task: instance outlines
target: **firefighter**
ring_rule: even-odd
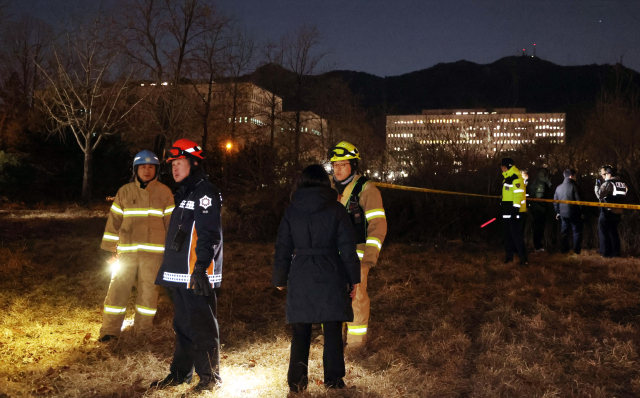
[[[363,350],[367,338],[370,310],[370,301],[367,292],[367,277],[371,268],[375,266],[387,231],[387,224],[381,196],[379,190],[365,177],[358,173],[358,165],[360,158],[357,148],[351,143],[344,141],[330,149],[328,155],[333,168],[333,184],[338,193],[338,200],[346,207],[355,230],[357,241],[357,253],[361,263],[361,280],[357,293],[352,302],[354,314],[354,321],[347,323],[345,351]]]
[[[134,322],[134,330],[136,334],[146,333],[152,329],[152,322],[157,309],[158,290],[154,283],[161,264],[164,247],[165,235],[174,206],[173,197],[169,188],[157,180],[159,161],[157,156],[149,150],[143,150],[134,157],[132,178],[130,182],[119,189],[110,211],[100,248],[114,253],[114,257],[110,260],[112,264],[112,278],[104,304],[103,319],[99,341],[106,342],[119,336],[122,326],[128,301],[137,276],[137,285],[136,312]]]
[[[525,250],[521,224],[522,220],[522,215],[526,210],[526,199],[525,186],[519,171],[515,166],[512,158],[503,158],[501,162],[501,167],[503,178],[501,210],[504,225],[505,237],[505,246],[506,252],[505,263],[512,262],[515,252],[517,252],[520,260],[520,265],[528,265],[527,255]]]
[[[156,284],[170,287],[174,304],[174,330],[176,334],[176,345],[169,373],[165,378],[153,382],[150,388],[163,388],[190,382],[194,369],[201,380],[191,391],[198,392],[214,389],[221,381],[219,373],[219,329],[217,319],[217,302],[215,289],[221,285],[223,244],[221,220],[221,194],[217,187],[210,182],[202,168],[204,158],[202,148],[192,140],[180,139],[173,144],[167,162],[171,163],[173,176],[176,183],[174,195],[176,209],[171,218],[166,238],[166,249],[161,267],[156,279]]]
[[[605,258],[614,257],[620,257],[620,241],[618,229],[618,225],[621,219],[622,209],[614,208],[601,208],[601,212],[598,221],[601,252],[601,256]],[[596,187],[598,198],[601,202],[608,203],[616,203],[620,204],[624,203],[628,189],[625,183],[621,181],[619,177],[615,175],[615,169],[610,166],[603,166],[601,169],[601,174],[605,181],[601,183],[598,179]]]

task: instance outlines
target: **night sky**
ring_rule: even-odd
[[[401,74],[427,68],[441,62],[454,62],[462,59],[478,63],[490,63],[502,57],[514,55],[524,48],[532,54],[534,42],[539,57],[561,65],[575,65],[613,63],[623,60],[625,66],[640,71],[640,0],[451,0],[447,1],[407,0],[386,1],[376,0],[219,0],[218,4],[228,13],[232,14],[261,39],[276,39],[303,23],[316,24],[323,36],[324,47],[332,54],[327,60],[332,69],[344,69],[368,72],[380,76]],[[55,16],[64,14],[65,8],[79,10],[97,2],[82,0],[9,0],[16,3],[17,10],[39,16],[55,23]]]

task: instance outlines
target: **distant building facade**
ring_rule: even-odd
[[[423,145],[454,146],[465,145],[487,153],[514,151],[523,145],[545,142],[558,145],[566,143],[565,113],[527,113],[525,108],[489,109],[451,109],[423,110],[421,115],[391,115],[386,117],[386,137],[387,149],[399,152],[406,151],[413,147]]]

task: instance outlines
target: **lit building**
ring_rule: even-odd
[[[307,153],[311,159],[318,161],[326,156],[326,152],[328,143],[324,142],[327,129],[327,120],[313,112],[309,111],[302,111],[300,114],[300,149],[302,153]],[[281,124],[280,129],[281,139],[291,142],[294,138],[295,125],[296,123],[295,116],[295,112],[291,111],[281,113]]]
[[[213,99],[212,104],[216,117],[220,118],[227,123],[227,134],[240,144],[249,141],[264,139],[268,136],[272,123],[275,128],[279,123],[280,116],[282,112],[282,99],[271,92],[251,83],[221,83],[213,85]],[[198,92],[204,92],[203,88],[198,87]]]
[[[514,151],[523,145],[541,143],[566,144],[565,113],[527,113],[525,108],[505,108],[492,110],[476,109],[453,109],[423,110],[421,115],[392,115],[386,117],[386,143],[389,150],[402,152],[417,146],[429,146],[462,147],[485,153]]]

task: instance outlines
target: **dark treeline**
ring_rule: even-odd
[[[593,200],[592,189],[599,165],[615,165],[630,188],[629,201],[637,204],[640,190],[638,74],[619,65],[609,66],[561,67],[539,59],[508,57],[486,66],[461,61],[395,77],[382,78],[356,72],[330,70],[319,29],[305,24],[282,37],[264,40],[252,34],[239,20],[220,12],[212,0],[124,0],[115,7],[79,18],[71,14],[59,28],[35,17],[13,13],[7,2],[0,1],[0,200],[4,202],[46,203],[103,200],[130,178],[132,154],[148,148],[160,155],[179,137],[202,142],[207,154],[206,169],[225,194],[225,215],[230,233],[250,239],[272,239],[290,192],[291,182],[303,165],[324,160],[327,148],[344,139],[357,145],[363,157],[363,171],[389,181],[409,185],[498,196],[501,179],[497,165],[504,152],[487,155],[462,144],[455,147],[415,146],[400,155],[384,148],[386,114],[419,113],[422,108],[473,108],[524,107],[533,112],[567,112],[567,145],[534,144],[509,153],[519,168],[529,168],[533,180],[539,167],[549,168],[555,185],[560,184],[563,169],[576,168],[586,199]],[[480,235],[474,227],[496,215],[497,200],[384,191],[391,236],[419,242],[442,239],[495,240],[497,231],[493,225]],[[257,93],[247,90],[247,82],[260,89],[260,108],[253,107]],[[162,179],[171,186],[172,179],[166,165],[162,167]],[[318,126],[315,134],[308,133],[311,124]],[[256,118],[260,124],[245,123]]]

